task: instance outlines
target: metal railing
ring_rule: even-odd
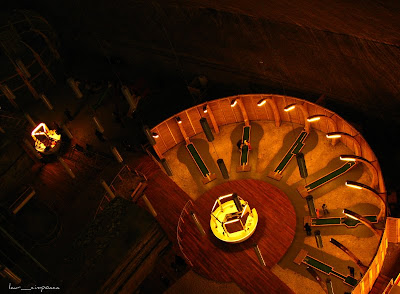
[[[185,205],[182,210],[178,221],[177,230],[177,240],[179,248],[183,256],[189,265],[193,267],[193,265],[192,263],[185,253],[184,254],[183,248],[181,244],[182,238],[181,240],[180,235],[181,231],[182,233],[181,224],[184,223],[183,216],[184,213],[189,214],[188,209],[188,208],[191,204],[192,207],[194,207],[193,203],[190,199]]]

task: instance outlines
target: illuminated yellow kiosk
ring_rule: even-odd
[[[233,193],[217,198],[211,212],[210,226],[213,233],[217,238],[225,242],[232,243],[238,243],[247,240],[255,231],[258,221],[258,215],[255,208],[251,210],[247,201],[245,201],[235,193]]]
[[[31,135],[35,142],[35,149],[39,152],[45,154],[50,154],[54,153],[59,150],[61,144],[60,143],[61,135],[57,134],[56,130],[49,130],[49,129],[45,123],[41,123],[32,131]]]

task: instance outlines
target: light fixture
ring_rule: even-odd
[[[262,99],[257,102],[257,106],[261,106],[265,104],[267,100],[267,98],[264,98]]]
[[[285,112],[288,112],[294,109],[295,109],[296,105],[296,103],[291,104],[287,105],[284,109]]]
[[[181,118],[179,116],[175,118],[178,123],[181,124],[182,122]]]
[[[232,106],[230,107],[235,107],[237,103],[237,99],[233,99],[230,104]]]
[[[347,209],[343,209],[343,214],[347,215],[346,216],[356,220],[359,220],[360,215],[359,215],[356,213],[352,211]]]
[[[341,138],[343,133],[339,132],[333,132],[326,134],[326,138],[331,139],[337,138]]]
[[[206,113],[208,112],[207,107],[207,105],[204,105],[203,108],[203,112]]]
[[[359,185],[361,184],[356,182],[350,181],[346,181],[345,184],[346,186],[357,189],[362,190],[363,188]]]
[[[361,156],[362,154],[361,150],[361,146],[359,142],[351,135],[347,133],[343,132],[329,132],[331,133],[327,133],[326,136],[328,139],[332,139],[339,138],[343,137],[343,136],[348,138],[351,139],[354,144],[354,151],[357,156]]]
[[[340,155],[340,160],[345,161],[349,161],[356,162],[358,160],[358,156],[350,155]]]
[[[371,230],[372,230],[377,237],[380,238],[380,234],[376,227],[375,227],[373,223],[372,223],[365,217],[353,211],[346,209],[344,209],[343,212],[346,216],[351,218],[357,220],[362,223]]]
[[[308,122],[313,122],[318,121],[322,118],[321,117],[320,115],[312,115],[314,116],[309,116],[307,119]]]
[[[385,194],[388,192],[381,192],[381,193],[369,186],[362,183],[357,182],[353,181],[346,181],[345,184],[346,186],[357,189],[361,189],[368,190],[374,193],[380,197],[381,194]]]
[[[152,137],[154,138],[158,138],[159,137],[158,133],[152,132]]]

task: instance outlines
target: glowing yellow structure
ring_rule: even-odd
[[[60,144],[58,144],[61,138],[61,135],[57,134],[55,130],[49,130],[49,129],[45,123],[41,123],[32,131],[31,135],[35,142],[35,149],[40,152],[43,153],[53,153],[59,149]]]
[[[233,193],[217,198],[211,212],[210,226],[213,233],[217,238],[225,242],[232,243],[238,243],[247,240],[254,232],[258,222],[258,214],[254,207],[251,211],[247,201],[245,201],[235,193]]]

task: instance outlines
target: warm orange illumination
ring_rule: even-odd
[[[309,122],[313,122],[318,121],[321,119],[321,116],[311,116],[307,118],[308,123]]]
[[[55,130],[49,130],[49,129],[45,123],[40,123],[31,133],[32,138],[35,140],[35,149],[40,152],[44,152],[56,146],[61,137],[61,135],[57,134]]]
[[[225,225],[228,224],[233,223],[239,221],[239,219],[232,219],[234,220],[230,220],[224,223]]]
[[[206,113],[208,112],[207,107],[207,105],[206,105],[204,106],[203,107],[203,112]]]
[[[343,155],[341,155],[340,158],[340,160],[345,161],[349,161],[356,162],[356,158]]]
[[[345,185],[352,188],[359,189],[359,190],[363,189],[363,188],[359,186],[352,183],[350,183],[347,181],[346,180]]]
[[[345,215],[353,219],[357,220],[359,219],[355,217],[350,214],[346,213],[344,213]]]
[[[152,135],[153,138],[159,138],[159,137],[158,133],[153,132]]]
[[[332,139],[337,138],[341,138],[342,135],[341,134],[329,133],[326,135],[327,138]]]
[[[230,197],[234,194],[232,193],[233,194],[229,194],[219,197],[219,200],[221,200],[225,198]]]
[[[217,238],[225,242],[232,243],[236,243],[241,242],[249,238],[254,232],[258,222],[258,216],[257,212],[253,207],[252,211],[246,201],[244,201],[240,196],[236,196],[240,203],[241,208],[244,207],[243,211],[238,209],[237,205],[234,200],[230,199],[234,194],[227,194],[218,198],[215,202],[211,212],[210,226],[213,233]],[[242,228],[233,232],[227,232],[225,225],[240,222]],[[244,224],[242,219],[246,214],[249,213]],[[225,199],[223,202],[220,200]]]
[[[294,104],[289,104],[291,105],[287,105],[284,109],[285,112],[291,111],[291,110],[295,109],[296,105]]]
[[[261,106],[265,104],[266,102],[266,98],[263,98],[265,99],[260,99],[262,100],[258,101],[257,106]]]
[[[246,204],[240,217],[241,218],[243,218],[244,215],[247,210],[248,206],[248,204]]]
[[[181,117],[176,117],[176,121],[180,124],[182,123],[181,119],[179,118]]]
[[[235,107],[237,103],[237,99],[233,99],[231,102],[231,107]]]

